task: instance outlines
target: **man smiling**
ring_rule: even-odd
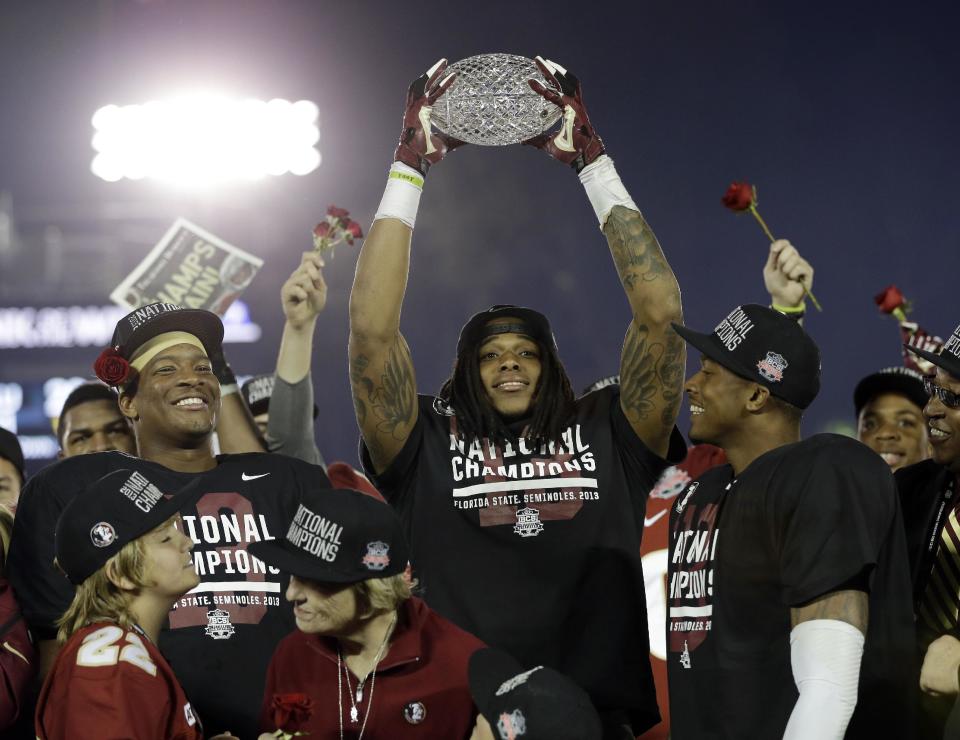
[[[958,625],[960,561],[958,546],[960,542],[957,501],[960,490],[960,329],[959,325],[938,353],[907,346],[908,350],[935,365],[936,375],[923,381],[929,397],[923,411],[933,458],[897,472],[896,477],[903,509],[912,570],[917,621],[918,647],[923,660],[920,678],[921,700],[920,738],[942,738],[945,720],[958,694],[958,670],[960,666],[960,629]]]
[[[557,64],[537,61],[552,89],[531,83],[534,90],[565,110],[567,136],[545,134],[527,142],[577,171],[606,239],[629,305],[628,326],[620,363],[621,384],[574,399],[547,317],[531,308],[499,304],[472,317],[460,332],[453,372],[436,397],[418,396],[410,351],[400,331],[400,315],[409,271],[412,234],[425,174],[459,143],[430,129],[430,105],[451,83],[443,60],[409,86],[403,129],[380,208],[360,254],[350,304],[350,378],[363,444],[363,463],[387,499],[396,507],[411,537],[412,561],[432,609],[527,665],[550,665],[584,687],[603,718],[605,737],[632,738],[657,722],[658,712],[649,664],[643,575],[639,552],[646,496],[668,462],[683,458],[685,444],[674,426],[681,397],[684,345],[669,327],[682,316],[678,284],[654,234],[625,189],[585,111],[578,80]]]
[[[39,640],[45,667],[55,655],[55,623],[74,597],[72,588],[53,567],[53,525],[62,510],[86,485],[119,468],[129,468],[153,482],[163,493],[177,491],[195,479],[200,491],[180,508],[186,534],[194,541],[193,560],[201,584],[178,600],[169,614],[169,628],[161,632],[161,648],[182,682],[188,696],[207,726],[234,730],[241,737],[255,736],[263,679],[273,648],[294,626],[289,610],[280,605],[286,579],[247,552],[247,544],[279,537],[294,511],[300,490],[330,485],[322,469],[284,456],[259,453],[213,457],[212,438],[220,408],[220,389],[209,358],[220,349],[224,328],[216,314],[167,304],[153,304],[136,309],[118,322],[112,341],[94,365],[100,379],[119,390],[119,410],[133,425],[139,458],[115,452],[70,457],[36,474],[24,490],[10,550],[10,573],[28,623]]]

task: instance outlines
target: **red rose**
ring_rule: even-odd
[[[313,703],[310,697],[302,693],[293,693],[291,694],[274,694],[271,709],[272,720],[278,729],[287,730],[297,730],[301,724],[312,716]]]
[[[723,205],[734,211],[739,212],[748,210],[754,202],[755,196],[754,188],[748,182],[733,182],[728,188],[722,199]]]
[[[328,238],[330,230],[330,224],[326,221],[320,222],[322,223],[317,224],[313,231],[314,238],[317,239]]]
[[[327,210],[327,215],[335,219],[346,218],[349,216],[349,211],[334,205],[330,205]]]
[[[116,387],[126,382],[130,376],[131,370],[129,362],[113,348],[111,347],[103,350],[97,358],[93,366],[95,374],[100,380],[110,386]]]
[[[873,298],[880,311],[887,314],[893,313],[895,309],[901,308],[906,304],[906,300],[900,290],[894,285],[889,285],[882,291]]]
[[[344,236],[345,240],[351,245],[353,244],[355,239],[359,239],[363,237],[362,227],[356,221],[348,220],[344,228],[345,229]]]

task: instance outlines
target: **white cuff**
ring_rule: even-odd
[[[856,705],[861,661],[865,639],[864,634],[854,626],[841,620],[818,619],[801,622],[791,632],[791,663],[795,682],[800,695],[785,729],[783,740],[806,740],[810,738],[821,740],[842,740]]]
[[[598,219],[602,231],[610,212],[614,206],[621,205],[639,212],[638,208],[626,190],[614,166],[613,160],[604,154],[582,170],[578,175]]]
[[[394,162],[390,167],[387,184],[380,204],[374,219],[375,221],[382,218],[395,218],[401,220],[412,229],[414,227],[424,180],[423,176],[419,171],[400,162]]]

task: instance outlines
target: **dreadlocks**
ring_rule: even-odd
[[[451,376],[444,383],[437,396],[456,411],[458,435],[465,440],[486,438],[497,444],[513,441],[517,438],[491,404],[481,380],[476,346],[467,346],[457,359]],[[541,359],[541,373],[534,395],[532,410],[524,437],[532,444],[537,445],[553,441],[559,442],[573,410],[574,396],[569,379],[554,348],[536,339]]]

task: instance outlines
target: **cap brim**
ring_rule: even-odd
[[[940,368],[957,377],[960,377],[960,367],[951,363],[949,357],[945,357],[939,354],[913,347],[907,344],[902,345],[912,353],[926,360],[935,366]]]
[[[523,667],[509,654],[493,648],[482,648],[473,653],[468,663],[468,679],[470,691],[475,703],[483,716],[495,727],[498,719],[494,701],[497,689],[507,680],[523,671]]]
[[[136,345],[121,346],[121,353],[129,358],[135,350],[154,337],[167,332],[180,331],[194,335],[200,340],[209,356],[221,348],[224,334],[223,323],[217,315],[209,311],[197,309],[182,309],[167,312],[151,320],[133,332],[130,338],[136,340]]]
[[[755,373],[733,361],[729,353],[721,344],[715,334],[706,334],[694,331],[684,326],[672,322],[671,325],[676,333],[688,343],[704,355],[732,372],[736,375],[752,382],[760,382]]]
[[[903,396],[921,409],[925,406],[928,399],[921,380],[906,374],[878,372],[867,376],[860,381],[855,388],[853,397],[855,409],[857,416],[871,399],[883,393],[895,393]]]
[[[286,539],[253,543],[248,546],[248,551],[254,556],[285,573],[320,583],[338,583],[346,584],[355,583],[365,579],[354,571],[348,574],[324,564],[319,558],[306,553],[290,544]],[[371,573],[366,577],[387,577],[382,573]]]

